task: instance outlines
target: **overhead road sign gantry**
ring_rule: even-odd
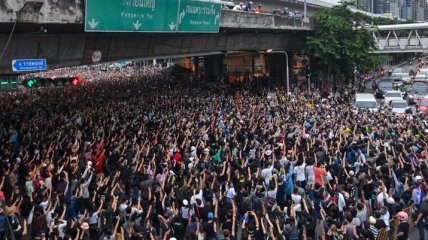
[[[85,27],[85,32],[219,32],[221,7],[220,1],[216,0],[86,0]]]

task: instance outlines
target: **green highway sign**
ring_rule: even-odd
[[[220,1],[216,0],[86,0],[85,23],[85,31],[88,32],[218,32],[221,9]]]
[[[157,32],[172,31],[169,25],[176,23],[178,8],[177,0],[86,0],[85,30],[87,32]]]
[[[178,20],[178,32],[219,32],[219,25],[221,9],[221,4],[217,4],[212,2],[205,1],[185,0],[180,0]]]

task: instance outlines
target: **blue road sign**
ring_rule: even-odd
[[[14,59],[16,60],[12,60],[12,69],[14,72],[29,71],[38,71],[47,70],[47,68],[46,59]]]

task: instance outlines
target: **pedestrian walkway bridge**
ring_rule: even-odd
[[[394,53],[417,52],[428,52],[428,23],[414,23],[412,24],[381,25],[374,27],[369,27],[368,29],[372,34],[377,46],[374,52],[377,53]]]

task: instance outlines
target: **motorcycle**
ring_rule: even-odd
[[[358,84],[358,92],[364,92],[366,88],[366,84],[367,78],[360,78]]]

